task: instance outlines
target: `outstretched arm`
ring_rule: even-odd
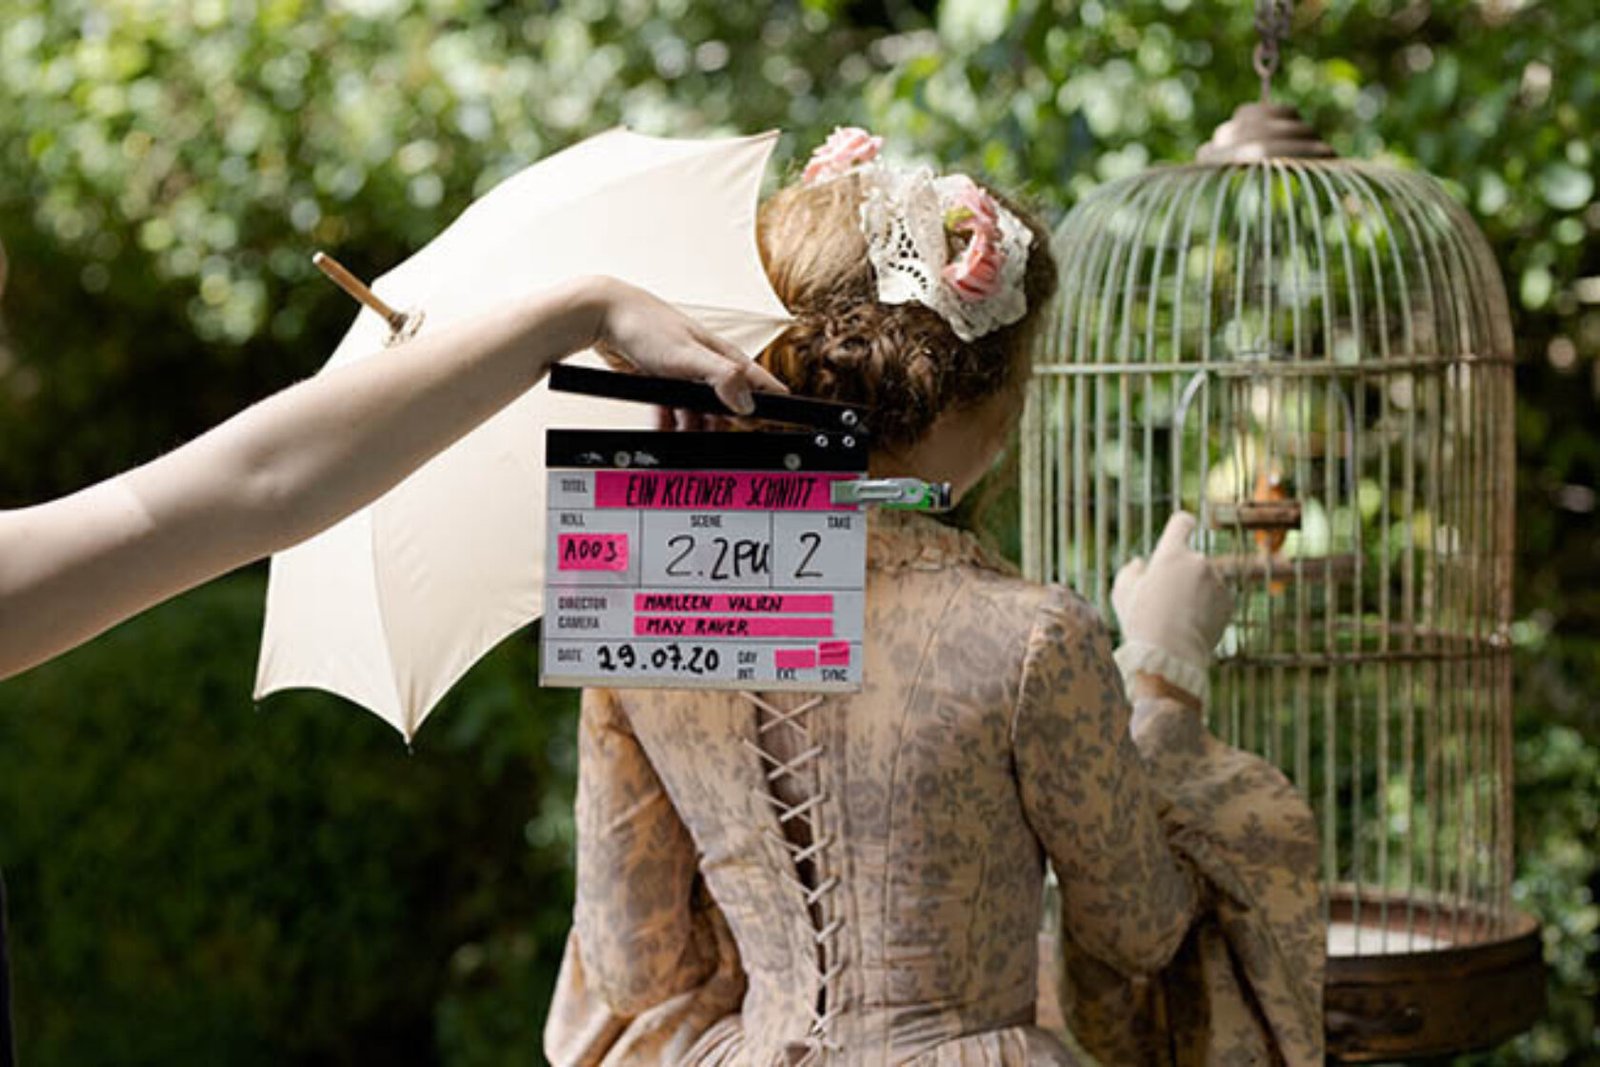
[[[659,300],[618,280],[595,277],[564,283],[480,319],[416,337],[389,352],[299,383],[257,404],[197,439],[148,464],[54,502],[0,513],[0,677],[6,677],[58,654],[167,597],[311,536],[373,500],[536,383],[553,363],[592,344],[648,373],[706,380],[735,410],[748,410],[750,388],[784,388],[742,354]]]

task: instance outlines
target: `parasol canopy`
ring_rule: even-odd
[[[647,428],[654,416],[646,406],[551,392],[542,382],[364,510],[272,559],[255,697],[293,688],[318,688],[338,694],[380,715],[409,740],[445,692],[489,649],[541,612],[545,529],[544,429],[549,426]],[[717,140],[662,139],[617,129],[581,142],[508,178],[474,203],[428,245],[373,284],[385,302],[407,311],[415,331],[432,331],[572,277],[608,274],[657,294],[750,355],[763,348],[790,322],[761,265],[754,231],[759,186],[778,133]],[[394,328],[379,315],[363,310],[324,368],[381,357]],[[590,351],[574,359],[600,366]]]

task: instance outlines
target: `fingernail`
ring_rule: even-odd
[[[749,415],[754,412],[755,406],[753,397],[748,390],[736,393],[730,406],[736,412],[741,415]]]

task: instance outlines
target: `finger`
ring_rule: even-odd
[[[1170,518],[1151,556],[1152,561],[1183,552],[1188,548],[1190,539],[1197,525],[1197,521],[1193,515],[1185,511],[1177,511]]]
[[[789,392],[787,386],[734,345],[719,336],[702,330],[696,332],[696,337],[710,349],[734,363],[745,378],[747,386],[762,391],[782,393]]]
[[[655,410],[655,422],[657,431],[669,431],[675,429],[675,411],[670,408],[657,406]]]
[[[1231,586],[1224,579],[1219,569],[1208,560],[1203,581],[1208,585],[1210,601],[1218,606],[1218,610],[1226,617],[1231,617],[1235,606],[1235,597]]]
[[[754,401],[750,388],[745,379],[734,367],[710,378],[711,383],[720,400],[729,408],[738,414],[748,415],[754,412]]]
[[[1120,598],[1125,595],[1131,594],[1143,577],[1146,567],[1146,562],[1143,557],[1135,557],[1118,570],[1113,580],[1112,595],[1114,599]]]
[[[1129,623],[1130,615],[1133,609],[1139,585],[1145,570],[1145,561],[1141,558],[1135,558],[1120,569],[1115,576],[1111,592],[1111,604],[1119,626],[1125,630]]]
[[[790,390],[784,383],[757,363],[751,361],[746,364],[743,373],[754,388],[761,391],[787,394]]]
[[[741,367],[751,363],[750,357],[735,345],[718,335],[695,324],[690,330],[694,339],[717,355]]]
[[[1143,576],[1146,566],[1146,562],[1143,557],[1135,557],[1118,570],[1114,579],[1113,588],[1113,596],[1120,589],[1132,589]]]

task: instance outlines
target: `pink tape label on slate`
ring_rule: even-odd
[[[744,613],[831,613],[835,608],[832,594],[782,594],[768,593],[713,595],[708,594],[640,593],[635,596],[634,607],[636,611],[684,613],[719,612]]]
[[[696,616],[637,616],[635,620],[635,636],[722,638],[755,637],[827,637],[833,634],[833,621],[828,618],[715,617]]]
[[[831,500],[831,483],[857,477],[847,473],[827,474],[696,471],[630,471],[610,470],[595,472],[594,504],[598,508],[624,508],[666,510],[734,511],[747,510],[782,511],[856,511],[856,505],[834,505]]]
[[[824,666],[848,666],[850,661],[850,643],[846,641],[830,641],[821,643],[817,646],[818,662]]]
[[[628,569],[628,535],[624,533],[587,533],[583,534],[559,534],[558,539],[558,569],[565,571],[571,570],[588,571],[624,571]]]
[[[817,656],[815,652],[808,650],[779,649],[774,651],[774,665],[778,670],[789,669],[814,669],[817,664]]]

